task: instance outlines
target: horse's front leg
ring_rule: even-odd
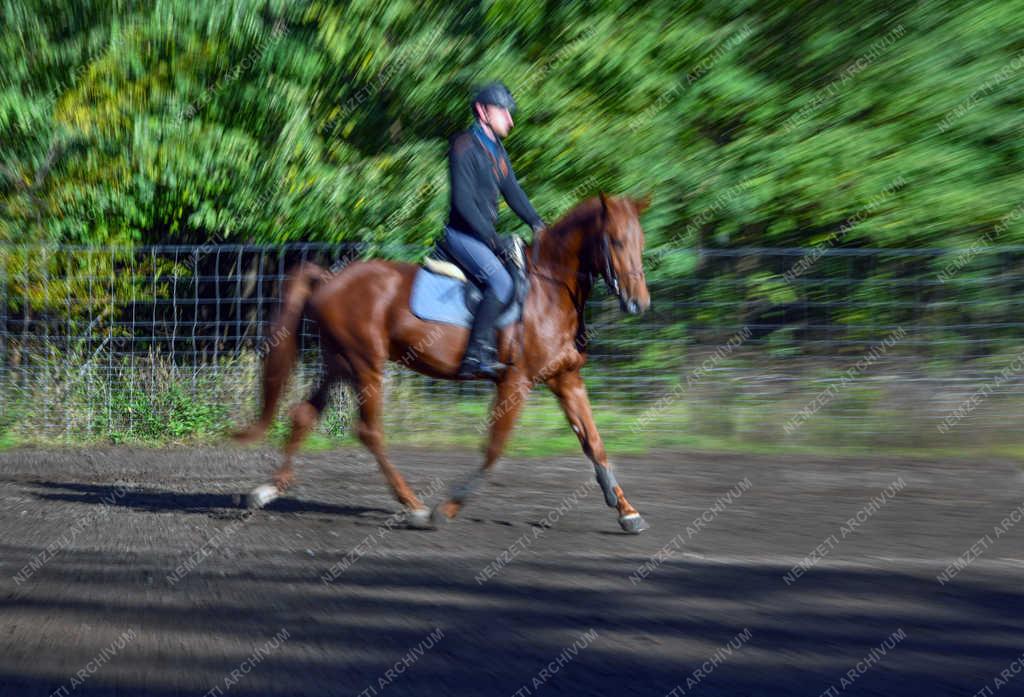
[[[601,437],[594,422],[590,405],[585,386],[578,370],[572,370],[555,375],[546,382],[558,399],[571,427],[578,437],[585,455],[593,462],[597,480],[601,487],[607,504],[618,509],[621,529],[631,533],[637,533],[650,528],[636,509],[629,503],[615,477],[607,458]]]
[[[466,501],[481,485],[501,455],[517,418],[532,386],[531,381],[524,376],[517,366],[511,366],[500,382],[490,412],[488,422],[490,435],[483,466],[467,479],[451,489],[448,499],[435,507],[433,516],[434,522],[447,522],[456,516]]]

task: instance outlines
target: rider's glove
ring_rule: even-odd
[[[505,237],[499,236],[496,247],[495,252],[503,263],[507,263],[515,259],[515,240],[511,237]]]

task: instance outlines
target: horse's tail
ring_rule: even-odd
[[[247,428],[231,435],[235,440],[245,443],[254,442],[262,437],[274,419],[276,408],[296,362],[298,346],[298,329],[306,308],[306,303],[316,286],[329,275],[329,270],[310,262],[304,262],[291,270],[283,285],[281,308],[272,324],[267,340],[267,352],[264,361],[262,407],[258,420]]]

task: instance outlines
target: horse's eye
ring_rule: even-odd
[[[619,239],[615,238],[614,237],[611,241],[612,246],[616,248],[623,248],[623,244]]]

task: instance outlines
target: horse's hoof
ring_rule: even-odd
[[[274,484],[266,484],[256,487],[246,498],[246,504],[248,509],[259,509],[264,507],[271,502],[280,497],[280,491]]]
[[[454,520],[443,510],[446,504],[444,503],[440,503],[434,507],[431,513],[431,521],[434,527],[442,527],[451,523]]]
[[[637,534],[645,530],[649,529],[649,526],[638,512],[619,517],[619,522],[622,529],[626,532],[633,534]]]
[[[430,529],[434,527],[431,511],[425,507],[419,509],[411,510],[407,513],[406,520],[408,526],[413,529]]]

